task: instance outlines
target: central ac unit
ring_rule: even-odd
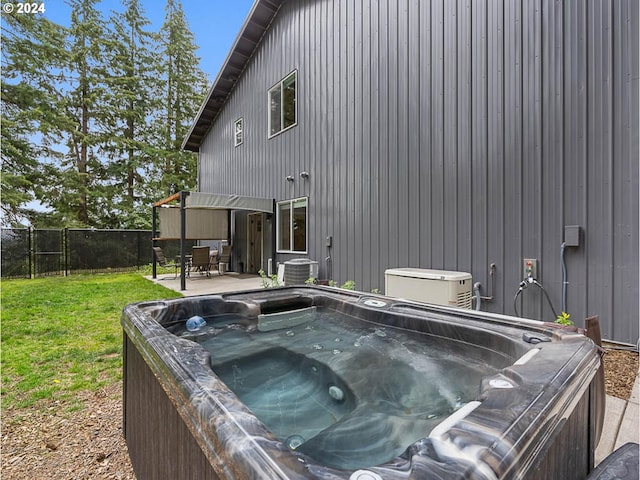
[[[452,271],[414,268],[397,268],[385,270],[385,295],[395,297],[427,303],[464,308],[472,308],[472,277],[470,273]]]
[[[306,281],[310,278],[318,278],[318,262],[308,259],[300,258],[286,261],[283,265],[284,268],[283,277],[284,286],[305,284]]]

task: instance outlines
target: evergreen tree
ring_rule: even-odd
[[[116,215],[114,219],[117,226],[127,228],[148,228],[151,220],[146,209],[154,197],[153,192],[149,192],[147,179],[151,173],[154,151],[152,147],[153,139],[148,124],[162,105],[159,100],[162,86],[160,79],[161,70],[157,44],[158,35],[145,30],[150,23],[139,0],[123,0],[125,11],[112,17],[112,28],[109,40],[109,77],[106,103],[108,131],[104,151],[110,160],[109,168],[110,186],[110,211]]]
[[[67,122],[65,130],[68,150],[64,172],[74,198],[66,197],[62,204],[58,203],[57,208],[61,211],[65,209],[64,203],[68,203],[75,213],[78,224],[86,226],[102,226],[95,224],[103,211],[100,199],[105,199],[98,180],[102,175],[103,164],[97,154],[97,150],[100,139],[99,130],[105,112],[102,101],[105,93],[105,78],[106,74],[105,59],[105,25],[101,15],[96,6],[100,0],[70,0],[71,14],[71,21],[68,40],[69,56],[68,76],[66,80],[71,87],[61,100],[67,117]],[[92,210],[90,207],[90,200],[96,200]]]
[[[104,22],[96,6],[99,0],[70,0],[71,20],[69,28],[56,26],[55,30],[63,33],[62,39],[49,47],[50,55],[44,57],[36,76],[40,80],[37,86],[43,93],[37,104],[45,101],[47,115],[41,121],[41,131],[49,129],[47,135],[54,139],[47,143],[38,137],[30,137],[33,146],[44,149],[44,155],[39,158],[39,170],[42,180],[35,188],[35,197],[44,205],[50,207],[51,213],[40,215],[35,226],[103,226],[101,220],[104,209],[105,192],[101,181],[105,167],[98,155],[98,149],[101,138],[100,132],[103,113],[102,100],[105,92],[104,43]],[[38,23],[36,30],[50,23],[43,16],[32,16]],[[20,75],[24,76],[26,69],[21,65]],[[43,108],[38,108],[35,113],[39,113]]]
[[[61,138],[59,130],[60,114],[57,107],[55,86],[67,58],[64,46],[64,29],[39,15],[4,15],[2,25],[2,71],[3,75],[1,101],[2,126],[0,143],[2,163],[2,220],[4,225],[23,226],[30,223],[37,224],[41,214],[27,207],[29,203],[41,199],[40,187],[49,180],[43,177],[45,165],[55,162],[59,155],[53,146]]]
[[[109,25],[105,23],[97,7],[99,0],[69,0],[71,22],[68,28],[54,24],[41,15],[7,15],[2,20],[2,199],[3,224],[30,223],[37,227],[91,226],[101,228],[128,227],[147,227],[150,221],[148,205],[159,197],[196,186],[196,156],[181,150],[181,144],[204,98],[207,80],[200,68],[193,36],[187,24],[181,4],[175,0],[168,0],[165,19],[160,34],[149,33],[140,0],[123,0],[124,12],[111,16]],[[29,210],[26,205],[36,200],[48,209],[44,212]]]
[[[198,111],[207,89],[207,78],[198,65],[200,60],[196,55],[197,47],[183,12],[182,5],[178,0],[168,0],[164,22],[160,32],[162,44],[162,52],[164,67],[164,90],[165,110],[157,123],[157,130],[161,142],[162,156],[156,166],[161,172],[158,191],[168,196],[181,190],[190,190],[196,186],[197,164],[196,154],[181,151],[182,142],[190,127]]]

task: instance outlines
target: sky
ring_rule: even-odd
[[[253,4],[253,0],[181,0],[188,24],[195,37],[195,42],[199,49],[196,54],[201,58],[201,68],[208,75],[209,85],[215,79],[235,40]],[[56,23],[67,26],[70,20],[71,9],[64,0],[44,0],[45,8],[45,16]],[[158,31],[163,23],[165,11],[165,0],[140,0],[151,23],[148,29],[152,31]],[[107,18],[111,10],[120,12],[124,10],[120,0],[103,0],[99,6]]]

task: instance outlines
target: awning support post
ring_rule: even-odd
[[[181,275],[180,279],[181,291],[186,290],[186,283],[185,268],[186,264],[185,260],[186,254],[186,207],[186,198],[190,193],[187,191],[180,191],[180,207],[181,223],[180,230],[181,228],[180,239],[180,253]]]
[[[155,204],[152,208],[152,247],[158,246],[156,241],[157,233],[157,216],[156,207]],[[152,278],[156,280],[157,274],[157,261],[155,253],[152,253]]]

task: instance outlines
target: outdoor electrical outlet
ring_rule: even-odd
[[[537,279],[538,259],[523,259],[523,278],[531,277]]]

